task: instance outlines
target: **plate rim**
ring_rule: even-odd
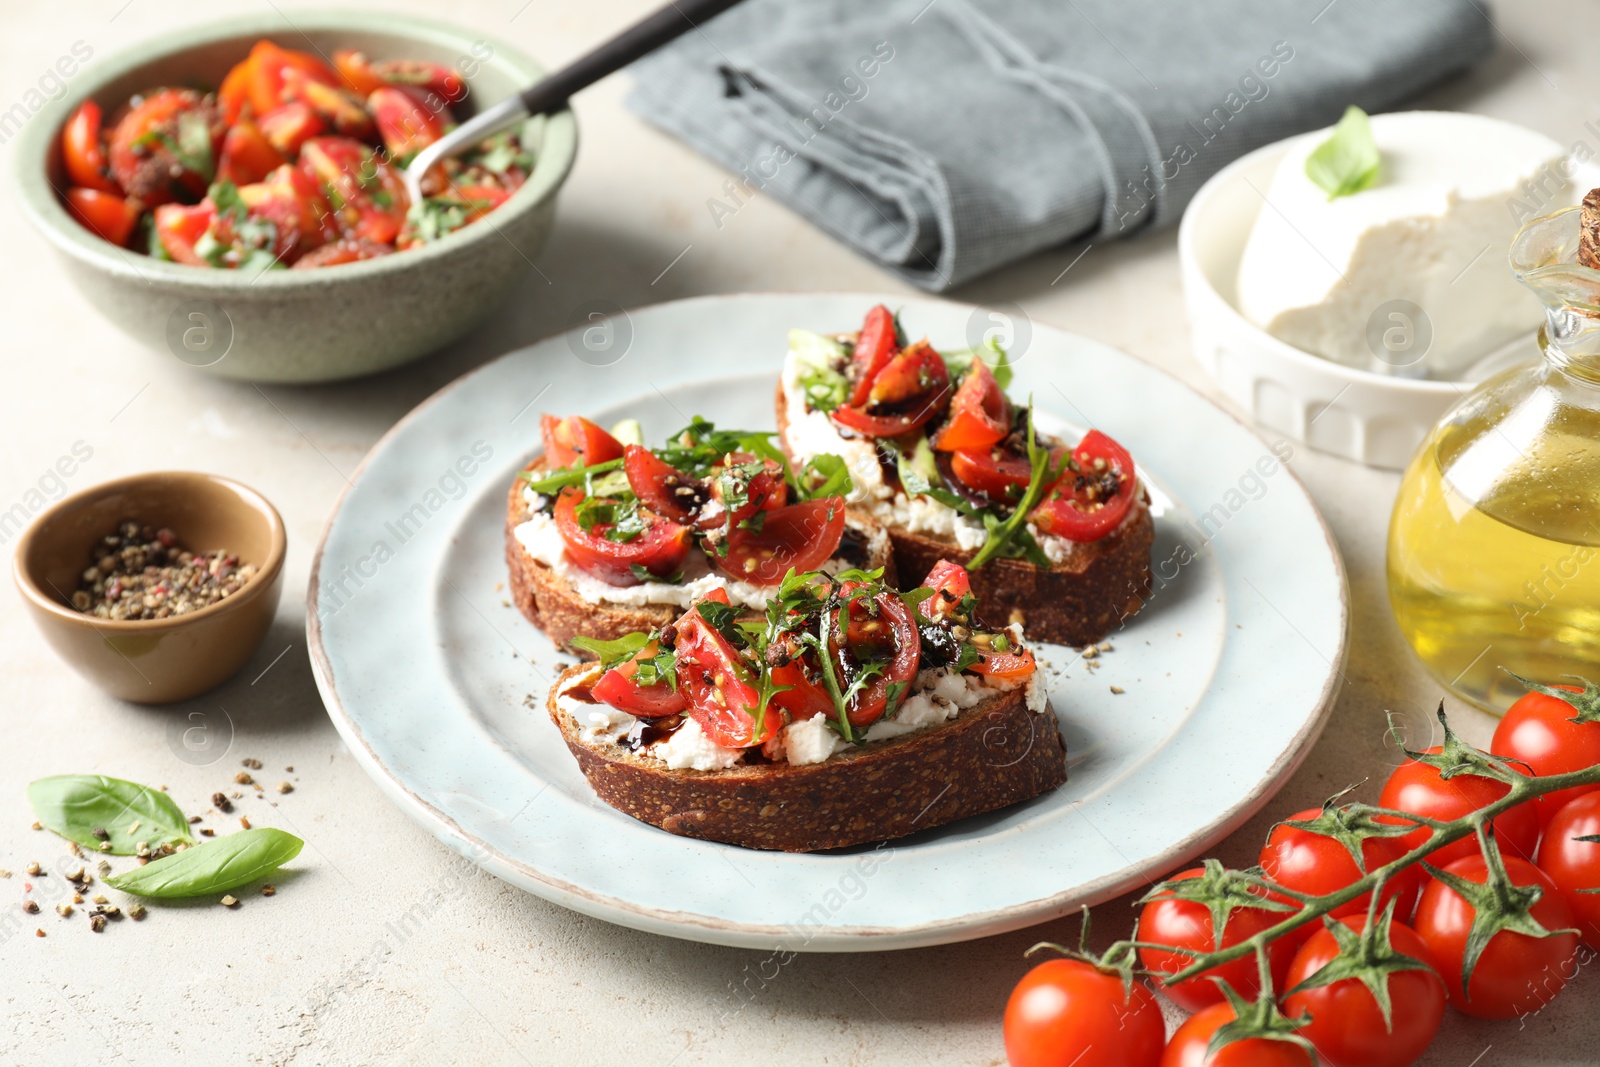
[[[398,419],[372,445],[350,475],[325,519],[311,561],[306,596],[306,636],[314,680],[332,724],[380,790],[442,843],[498,877],[533,893],[518,877],[567,899],[535,893],[559,905],[627,927],[681,939],[740,947],[778,947],[793,951],[881,951],[966,941],[1036,925],[1120,895],[1143,879],[1133,865],[1050,896],[948,918],[892,927],[837,924],[812,933],[803,945],[791,945],[793,926],[755,924],[646,906],[557,879],[519,858],[493,848],[416,793],[385,765],[344,707],[335,685],[316,607],[324,554],[334,525],[357,481],[386,445],[448,393],[517,355],[573,332],[569,329],[552,332],[494,357],[443,384]],[[1330,719],[1350,644],[1350,594],[1348,572],[1332,530],[1302,478],[1286,463],[1281,465],[1306,501],[1321,533],[1336,577],[1339,605],[1339,640],[1314,708],[1295,735],[1238,801],[1207,827],[1178,840],[1147,860],[1162,871],[1221,842],[1257,813],[1305,760]],[[985,306],[933,296],[845,290],[767,290],[698,295],[625,309],[628,314],[666,306],[750,299],[845,298],[873,303],[913,300],[978,311]],[[1029,315],[1030,320],[1070,337],[1108,348],[1163,376],[1270,448],[1270,444],[1244,419],[1163,367],[1117,346]]]

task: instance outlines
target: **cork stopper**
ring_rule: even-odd
[[[1587,192],[1582,201],[1580,220],[1580,234],[1577,261],[1580,265],[1591,269],[1600,270],[1600,187]]]

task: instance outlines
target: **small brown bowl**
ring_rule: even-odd
[[[17,544],[13,574],[34,621],[57,654],[89,681],[121,699],[144,704],[170,703],[199,695],[224,682],[248,661],[269,628],[279,600],[287,537],[282,519],[272,504],[254,490],[224,477],[194,472],[171,471],[139,474],[108,482],[64,499],[39,516]],[[93,558],[93,546],[124,520],[173,529],[184,548],[197,552],[225,549],[258,568],[249,583],[224,600],[189,613],[149,621],[110,621],[72,609],[68,600]]]

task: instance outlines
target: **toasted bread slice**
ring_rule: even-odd
[[[512,601],[531,623],[545,632],[556,645],[588,659],[592,654],[572,648],[571,639],[579,635],[608,641],[633,632],[649,632],[676,621],[688,607],[680,604],[632,604],[583,597],[573,583],[545,562],[534,557],[517,537],[516,529],[529,519],[531,510],[525,493],[526,483],[520,476],[513,481],[508,496],[505,544]],[[883,528],[874,518],[851,510],[847,515],[847,529],[859,534],[850,541],[850,554],[843,561],[866,569],[883,567],[886,581],[896,584],[896,569],[887,538],[876,536]],[[542,456],[523,469],[531,471],[543,469]]]
[[[997,558],[970,573],[972,590],[979,603],[979,615],[997,624],[1022,623],[1032,639],[1078,647],[1100,640],[1143,606],[1153,590],[1150,560],[1155,531],[1147,494],[1142,492],[1121,525],[1101,540],[1075,545],[1066,559],[1046,569],[1022,559]],[[951,539],[888,525],[898,572],[916,581],[943,558],[964,565],[978,553],[962,548]],[[787,455],[788,417],[786,398],[781,379],[776,394],[777,439]]]
[[[585,691],[603,673],[597,664],[580,664],[566,669],[551,690],[546,707],[599,799],[628,815],[675,834],[759,849],[806,852],[888,840],[1022,802],[1066,782],[1065,745],[1048,702],[1039,712],[1028,709],[1024,686],[1000,692],[946,722],[909,735],[846,749],[820,763],[750,762],[719,770],[680,770],[606,740],[584,740],[582,726],[558,701],[559,694]]]

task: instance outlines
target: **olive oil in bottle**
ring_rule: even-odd
[[[1472,425],[1442,425],[1418,453],[1404,479],[1390,529],[1387,571],[1391,604],[1402,631],[1434,677],[1458,695],[1489,710],[1500,712],[1525,691],[1506,671],[1552,684],[1568,674],[1600,679],[1600,416],[1567,408],[1562,428],[1550,427],[1520,448],[1494,430]],[[1476,483],[1474,473],[1506,461],[1489,486]]]
[[[1390,526],[1387,566],[1391,605],[1401,630],[1433,676],[1457,695],[1493,712],[1503,712],[1524,690],[1508,671],[1549,685],[1575,674],[1600,681],[1600,189],[1577,207],[1535,220],[1518,233],[1511,247],[1511,269],[1545,304],[1546,323],[1537,336],[1543,360],[1507,371],[1481,384],[1445,415],[1411,461],[1399,492]]]

